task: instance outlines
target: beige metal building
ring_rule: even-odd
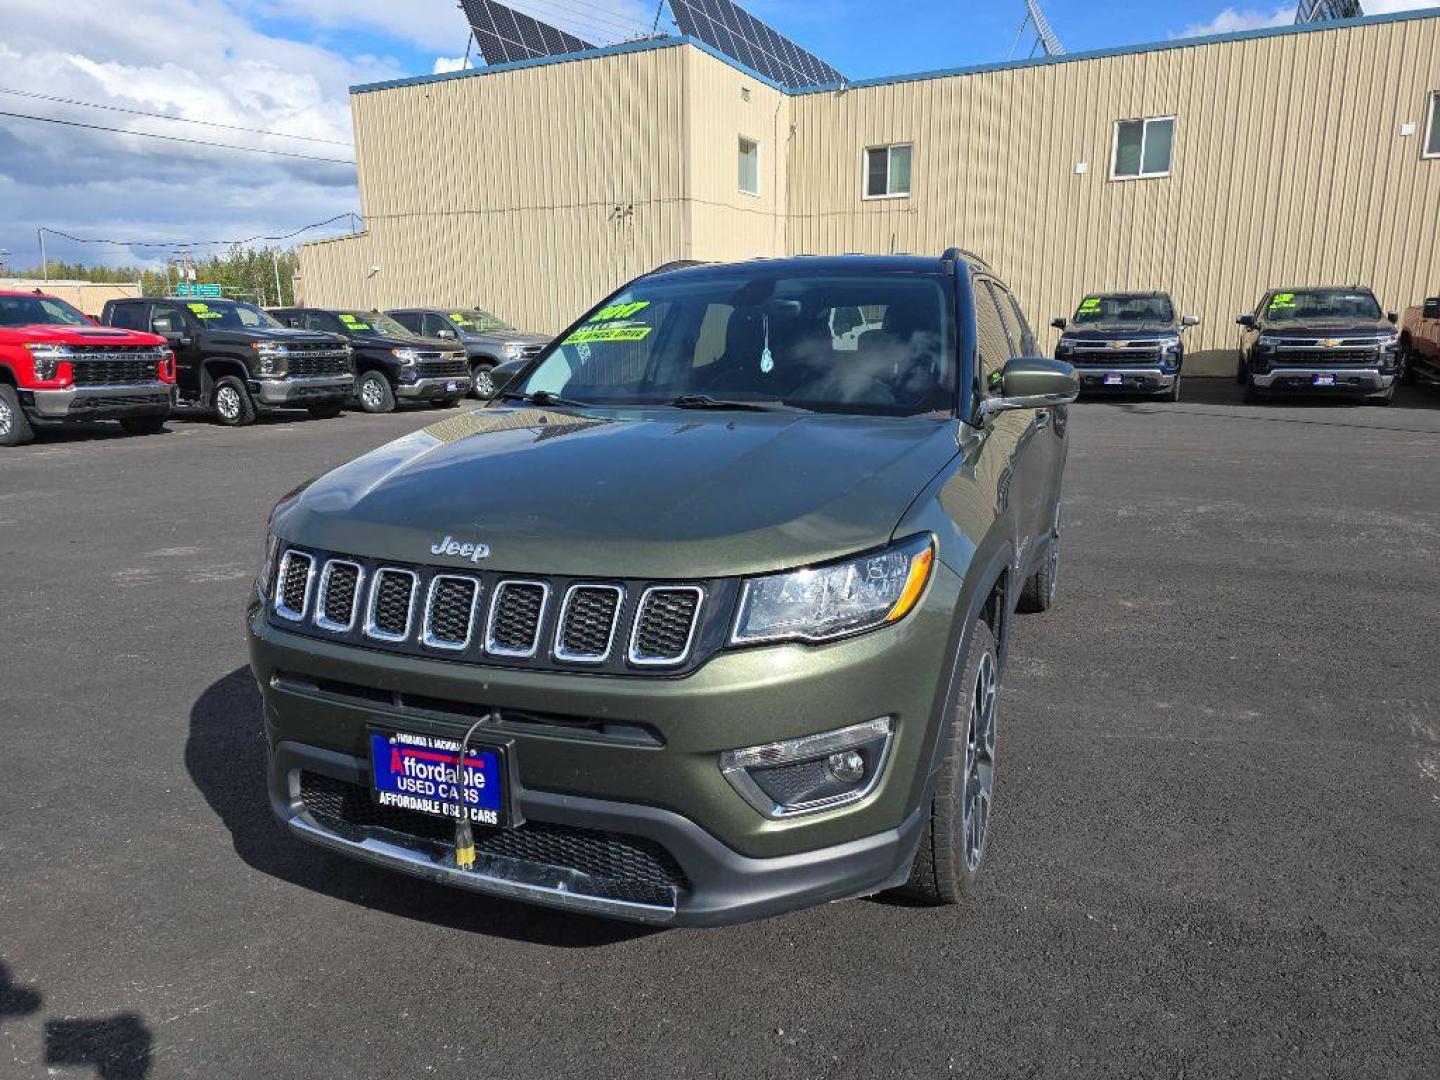
[[[98,318],[106,300],[142,296],[142,287],[140,283],[102,283],[79,280],[44,280],[29,278],[0,278],[0,289],[40,290],[66,301],[84,313]]]
[[[1234,315],[1253,308],[1267,285],[1369,283],[1387,308],[1401,308],[1440,290],[1440,13],[1439,9],[792,91],[782,90],[690,38],[660,38],[564,57],[354,88],[352,97],[365,232],[300,248],[302,299],[321,305],[479,305],[532,329],[556,331],[621,282],[672,259],[729,260],[803,253],[935,252],[955,243],[982,254],[1014,287],[1038,329],[1092,290],[1160,288],[1204,320],[1189,339],[1191,372],[1233,372]]]

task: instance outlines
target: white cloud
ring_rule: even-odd
[[[1366,15],[1375,15],[1407,11],[1428,9],[1436,6],[1436,0],[1362,0],[1362,6]]]
[[[1208,22],[1188,24],[1175,36],[1179,38],[1198,37],[1293,24],[1296,7],[1292,2],[1267,11],[1247,8],[1241,9],[1226,7]]]
[[[435,59],[432,68],[432,74],[441,74],[462,70],[470,66],[466,57],[446,57],[442,56]]]

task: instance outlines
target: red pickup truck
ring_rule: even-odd
[[[1440,384],[1440,296],[1426,298],[1421,305],[1407,308],[1402,321],[1400,341],[1404,363],[1402,370],[1402,381],[1412,384],[1422,378]]]
[[[150,434],[160,431],[171,408],[175,383],[175,359],[164,338],[151,334],[103,327],[58,297],[35,291],[0,290],[0,446],[15,446],[31,441],[36,427],[102,420],[117,420],[131,434]]]

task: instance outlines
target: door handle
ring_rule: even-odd
[[[1043,429],[1049,426],[1051,418],[1049,410],[1041,410],[1037,412],[1034,422],[1034,426],[1038,429]]]

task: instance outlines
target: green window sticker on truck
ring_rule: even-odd
[[[1289,308],[1295,307],[1295,293],[1275,293],[1268,306],[1270,310]]]
[[[342,314],[337,316],[347,329],[355,331],[363,331],[372,329],[369,324],[361,321],[355,316],[350,314]]]
[[[600,343],[605,342],[636,341],[644,340],[652,331],[653,327],[642,325],[633,325],[629,326],[598,326],[581,328],[567,337],[562,344]]]
[[[1079,307],[1079,311],[1083,313],[1088,313],[1098,311],[1101,306],[1101,298],[1098,296],[1091,296],[1083,299]]]
[[[198,318],[203,319],[217,319],[222,318],[221,313],[211,310],[206,303],[200,302],[193,302],[186,305],[189,310]]]
[[[636,302],[614,304],[602,309],[590,318],[587,322],[598,323],[626,320],[631,318],[650,304],[650,301],[634,301]]]
[[[469,328],[473,325],[470,319],[462,313],[456,312],[450,312],[449,317],[450,321],[460,328]]]

